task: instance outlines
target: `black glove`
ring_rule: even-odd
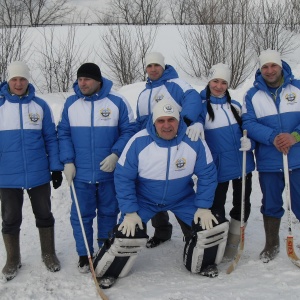
[[[61,171],[53,171],[51,177],[52,177],[53,187],[55,189],[56,189],[61,186],[62,180],[63,180],[62,173]]]

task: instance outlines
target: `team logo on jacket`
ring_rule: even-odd
[[[111,114],[111,110],[108,108],[104,108],[100,110],[101,117],[102,116],[105,118],[109,118]]]
[[[40,118],[39,114],[37,113],[29,113],[29,118],[31,122],[36,123],[37,123]]]
[[[180,158],[176,160],[175,165],[177,170],[181,170],[185,167],[186,163],[186,159],[184,158]]]
[[[294,102],[296,98],[296,94],[294,93],[288,93],[290,94],[286,94],[285,97],[285,98],[288,102],[290,105],[292,102],[297,103],[295,102]]]
[[[154,97],[154,101],[158,102],[157,103],[163,99],[164,98],[164,94],[160,94],[162,95],[157,95]]]

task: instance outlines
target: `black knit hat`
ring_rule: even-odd
[[[83,63],[79,68],[77,72],[77,78],[80,77],[84,77],[91,78],[97,81],[102,82],[102,77],[100,69],[96,64],[92,63]]]

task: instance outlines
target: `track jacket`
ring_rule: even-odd
[[[153,110],[154,105],[161,100],[166,98],[173,100],[185,121],[189,125],[199,120],[199,116],[201,112],[202,104],[198,92],[189,84],[179,78],[177,73],[171,65],[166,65],[165,70],[162,75],[158,80],[152,81],[148,78],[146,83],[146,87],[139,95],[137,103],[137,122],[138,130],[146,128],[147,121]]]
[[[58,142],[54,118],[51,110],[48,104],[43,100],[35,96],[35,87],[31,84],[28,85],[28,92],[25,96],[10,95],[9,88],[7,82],[3,82],[0,87],[0,188],[21,188],[28,189],[48,183],[51,179],[50,171],[60,171],[64,168],[59,159]]]
[[[284,83],[278,90],[274,100],[261,74],[260,69],[256,73],[254,85],[246,94],[244,101],[242,118],[243,120],[243,128],[247,129],[249,137],[256,141],[255,156],[256,156],[257,170],[261,172],[279,172],[283,170],[283,164],[282,153],[277,150],[273,143],[276,136],[280,133],[291,133],[295,131],[300,133],[300,81],[295,79],[288,64],[282,60],[283,68],[283,73]],[[296,143],[289,151],[289,169],[300,169],[300,143]]]
[[[226,182],[238,178],[242,176],[242,153],[239,149],[241,144],[240,139],[242,136],[242,131],[233,114],[225,96],[221,98],[215,97],[211,95],[210,98],[215,117],[214,121],[210,120],[207,110],[206,93],[206,88],[200,94],[202,99],[205,100],[203,104],[203,110],[200,118],[205,130],[205,139],[209,147],[213,157],[214,162],[217,168],[218,176],[218,182]],[[247,151],[246,160],[246,173],[253,171],[255,167],[253,155],[253,151]],[[231,99],[231,103],[238,112],[241,113],[241,107],[240,103]],[[252,144],[254,148],[254,143],[252,143]]]
[[[216,169],[214,164],[208,147],[206,143],[200,139],[196,142],[192,142],[186,135],[186,126],[182,119],[179,125],[178,134],[173,140],[165,140],[157,136],[154,126],[151,119],[147,122],[147,128],[139,132],[130,139],[123,152],[117,164],[115,172],[115,185],[120,209],[123,214],[130,213],[138,211],[140,202],[153,205],[168,205],[177,203],[188,198],[193,201],[196,207],[205,208],[210,208],[213,202],[215,190],[217,184],[216,177]],[[196,195],[193,187],[192,176],[194,173],[198,178]]]
[[[103,83],[99,92],[90,96],[84,96],[81,92],[76,81],[73,86],[75,94],[67,98],[62,113],[61,119],[58,125],[58,133],[60,152],[60,159],[64,164],[69,163],[74,163],[76,168],[76,175],[74,179],[80,181],[94,184],[100,182],[108,180],[113,180],[113,172],[104,172],[100,170],[100,162],[109,155],[114,153],[120,156],[123,149],[130,138],[134,135],[136,127],[133,113],[131,108],[125,98],[111,90],[113,82],[103,77]]]

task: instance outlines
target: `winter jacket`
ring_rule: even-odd
[[[19,96],[10,94],[7,82],[3,82],[0,87],[0,188],[21,188],[28,189],[48,183],[51,179],[50,171],[61,171],[63,167],[59,160],[58,142],[54,119],[50,108],[45,101],[35,96],[35,90],[33,85],[29,83],[27,95]]]
[[[139,132],[130,139],[123,152],[117,164],[115,175],[115,184],[120,210],[124,214],[138,211],[140,202],[154,205],[165,206],[178,203],[185,199],[189,199],[194,202],[196,207],[205,208],[210,208],[213,202],[215,189],[217,184],[216,169],[214,164],[208,147],[206,143],[200,139],[196,142],[192,142],[186,135],[186,126],[182,119],[179,125],[178,135],[173,140],[165,140],[157,136],[155,128],[150,119],[147,124],[147,128]],[[192,174],[198,175],[197,190],[196,195],[193,187]]]
[[[257,142],[255,152],[257,166],[257,170],[261,172],[279,172],[283,170],[283,164],[282,153],[277,150],[273,143],[276,136],[280,133],[291,133],[295,131],[300,133],[300,81],[295,79],[288,64],[282,60],[283,68],[283,75],[284,83],[278,90],[274,100],[273,96],[270,92],[261,74],[260,70],[257,70],[255,77],[254,85],[245,95],[242,118],[243,120],[243,128],[248,129],[248,136]],[[290,148],[288,156],[290,169],[296,169],[300,168],[300,143],[297,143]]]
[[[162,99],[172,99],[175,103],[186,123],[189,125],[199,120],[199,116],[201,112],[201,100],[197,91],[189,84],[179,78],[177,73],[171,65],[166,65],[165,70],[162,75],[158,80],[152,81],[148,78],[146,83],[146,87],[139,95],[137,103],[137,122],[138,130],[146,128],[147,121],[153,110],[154,105]]]
[[[94,184],[100,182],[108,180],[113,180],[113,172],[104,172],[100,170],[100,162],[110,154],[114,153],[120,156],[123,149],[130,138],[134,135],[136,127],[133,112],[125,98],[111,90],[113,83],[109,80],[103,77],[103,83],[99,92],[89,96],[84,96],[79,89],[77,80],[73,86],[75,94],[66,99],[62,113],[61,119],[58,125],[58,132],[60,152],[60,159],[64,164],[69,163],[74,163],[76,168],[76,173],[75,180]]]
[[[242,176],[242,153],[239,149],[241,144],[240,140],[242,136],[242,131],[233,114],[230,106],[227,101],[227,95],[221,98],[210,96],[211,105],[215,116],[214,121],[210,120],[207,110],[206,89],[204,89],[200,94],[202,99],[204,100],[202,113],[200,118],[205,130],[205,139],[209,147],[213,157],[214,162],[217,168],[218,176],[218,182],[224,182],[238,178]],[[255,167],[253,155],[253,151],[247,151],[246,160],[246,173],[253,171]],[[241,107],[240,103],[232,99],[231,103],[240,115],[241,113]]]

